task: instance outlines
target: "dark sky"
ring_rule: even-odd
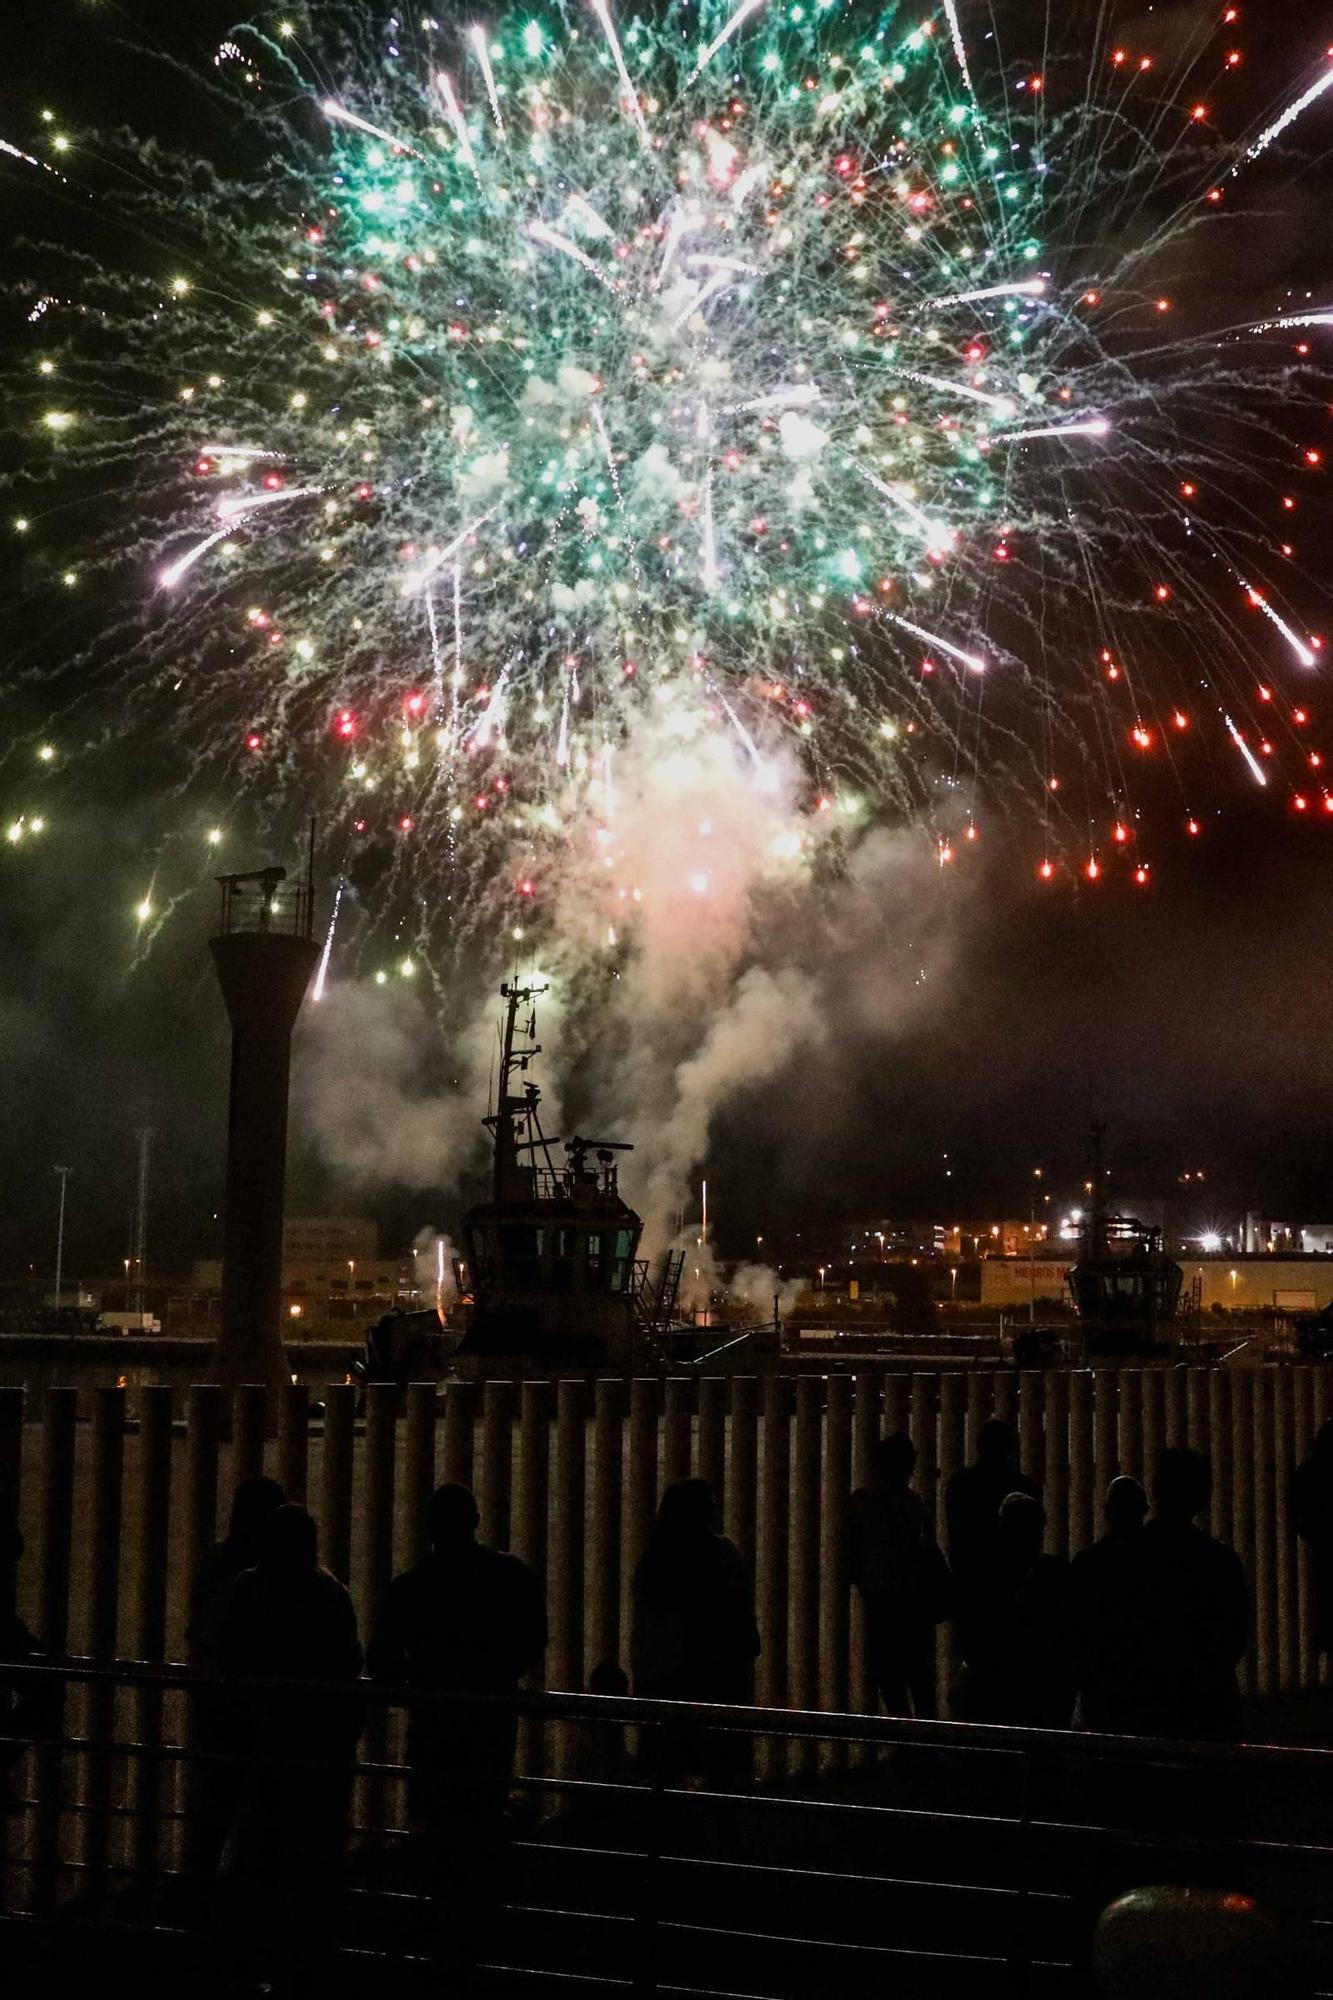
[[[1206,1168],[1209,1188],[1181,1217],[1202,1224],[1250,1204],[1292,1221],[1332,1218],[1330,980],[1333,970],[1333,824],[1296,822],[1283,795],[1260,798],[1230,774],[1220,780],[1204,840],[1173,854],[1147,894],[1110,882],[1090,891],[1032,882],[1030,829],[997,830],[963,888],[941,887],[940,921],[952,921],[956,940],[943,970],[899,1037],[846,1036],[722,1112],[709,1165],[724,1243],[735,1249],[829,1213],[1022,1213],[1034,1163],[1067,1188],[1081,1177],[1089,1120],[1107,1118],[1119,1184],[1152,1199],[1173,1193],[1180,1170]],[[51,1257],[58,1160],[72,1167],[70,1274],[117,1266],[128,1237],[137,1124],[157,1128],[150,1264],[178,1266],[214,1244],[225,1107],[226,1035],[205,946],[213,908],[207,893],[184,902],[138,960],[127,953],[125,912],[140,893],[174,772],[169,744],[146,744],[130,764],[85,758],[56,794],[63,839],[0,861],[0,1281]],[[119,9],[60,0],[13,0],[0,76],[0,135],[29,131],[33,105],[51,96],[74,123],[117,114],[172,141],[190,136],[188,98],[115,38],[164,38],[187,54],[211,50],[234,10],[197,0],[182,8],[132,0]],[[1317,40],[1325,9],[1294,4],[1244,32],[1262,105],[1287,87],[1293,46]],[[443,1204],[423,1191],[401,1190],[373,1198],[392,1236],[443,1218]],[[291,1206],[367,1201],[331,1185],[298,1143]],[[40,720],[41,690],[8,686],[0,658],[0,728],[10,735]],[[1255,283],[1266,294],[1316,261],[1309,243],[1287,241]],[[24,227],[25,181],[0,172],[6,238]],[[1329,174],[1316,166],[1303,188],[1329,192]]]

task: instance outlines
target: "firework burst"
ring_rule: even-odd
[[[15,483],[32,601],[63,587],[113,605],[82,699],[120,694],[127,738],[167,689],[190,784],[226,773],[274,811],[316,809],[332,869],[355,885],[378,856],[380,886],[360,903],[435,956],[478,929],[524,929],[579,901],[613,950],[632,932],[654,812],[617,817],[626,784],[668,817],[685,769],[734,794],[763,835],[747,854],[747,882],[807,871],[877,820],[917,813],[950,861],[996,802],[1019,802],[1041,880],[1067,863],[1093,882],[1113,863],[1146,884],[1145,837],[1195,828],[1203,742],[1262,780],[1284,755],[1319,773],[1304,727],[1260,720],[1276,637],[1307,691],[1320,651],[1309,584],[1282,584],[1294,480],[1319,471],[1304,414],[1328,403],[1303,331],[1329,323],[1317,305],[1257,298],[1220,329],[1196,298],[1219,267],[1198,246],[1244,198],[1245,174],[1324,98],[1328,74],[1295,80],[1289,108],[1262,128],[1198,99],[1201,78],[1224,95],[1237,68],[1230,24],[1168,76],[1137,50],[1051,51],[1042,73],[1012,63],[955,8],[809,4],[636,10],[572,2],[476,21],[284,22],[234,32],[200,89],[233,123],[207,163],[125,140],[62,142],[61,187],[94,159],[96,202],[135,242],[125,263],[45,250],[12,406],[24,455]],[[114,518],[72,550],[58,525],[67,489],[114,494]],[[4,144],[16,175],[54,167],[51,132]],[[683,884],[704,895],[713,867],[672,834]]]

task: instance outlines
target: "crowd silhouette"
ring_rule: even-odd
[[[406,1695],[408,1848],[418,1890],[460,1950],[480,1917],[509,1826],[520,1686],[540,1685],[547,1635],[542,1583],[526,1561],[478,1541],[478,1504],[464,1485],[443,1484],[429,1501],[429,1555],[390,1583],[363,1643],[350,1593],[319,1561],[317,1523],[270,1478],[250,1478],[236,1488],[227,1536],[197,1565],[187,1633],[198,1680],[191,1695],[192,1741],[203,1754],[191,1771],[186,1871],[209,1883],[212,1909],[231,1915],[264,1963],[299,1937],[323,1936],[341,1882],[358,1745],[367,1725],[369,1683]],[[847,1498],[842,1543],[846,1584],[863,1606],[866,1683],[887,1715],[927,1720],[937,1714],[937,1667],[947,1661],[953,1714],[975,1722],[1181,1739],[1234,1740],[1242,1727],[1237,1672],[1250,1630],[1248,1591],[1239,1557],[1198,1524],[1210,1497],[1210,1462],[1197,1450],[1162,1450],[1149,1492],[1130,1477],[1110,1482],[1101,1537],[1070,1560],[1045,1552],[1046,1517],[1037,1484],[1022,1471],[1014,1429],[998,1418],[981,1426],[975,1462],[951,1476],[944,1495],[945,1543],[937,1542],[932,1509],[914,1486],[916,1447],[901,1433],[875,1443],[865,1484]],[[606,1659],[590,1675],[591,1692],[710,1704],[750,1704],[762,1642],[748,1562],[716,1526],[714,1493],[702,1478],[668,1485],[632,1578],[631,1670]],[[638,1776],[673,1785],[743,1786],[752,1775],[750,1735],[670,1719],[641,1734]],[[1324,1426],[1290,1487],[1290,1521],[1310,1551],[1321,1650],[1333,1639],[1333,1425]],[[23,1545],[11,1510],[0,1509],[0,1660],[40,1660],[42,1648],[16,1615],[16,1573]],[[53,1727],[53,1710],[0,1668],[0,1784],[24,1745]],[[618,1728],[592,1756],[584,1775],[626,1775],[625,1737]]]

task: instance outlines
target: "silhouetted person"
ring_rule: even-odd
[[[1227,1739],[1239,1734],[1240,1708],[1235,1669],[1245,1650],[1249,1628],[1248,1592],[1239,1556],[1197,1526],[1195,1518],[1209,1502],[1212,1475],[1206,1456],[1194,1451],[1170,1447],[1159,1454],[1154,1485],[1154,1515],[1133,1542],[1127,1586],[1128,1627],[1123,1728],[1144,1735]]]
[[[1001,1502],[988,1572],[976,1581],[966,1647],[962,1702],[968,1720],[1018,1726],[1058,1728],[1069,1726],[1073,1706],[1074,1678],[1070,1639],[1069,1565],[1061,1558],[1042,1554],[1045,1514],[1040,1502],[1027,1492],[1014,1492]]]
[[[393,1579],[376,1618],[367,1658],[371,1676],[383,1685],[439,1694],[501,1698],[496,1704],[453,1708],[425,1699],[410,1709],[408,1724],[408,1810],[415,1837],[407,1858],[420,1890],[431,1900],[436,1931],[428,1947],[430,1955],[465,1962],[473,1956],[499,1889],[517,1730],[517,1714],[502,1701],[517,1694],[521,1677],[541,1667],[547,1636],[543,1591],[538,1577],[522,1559],[477,1543],[478,1507],[470,1489],[451,1482],[433,1493],[429,1514],[430,1554],[419,1566]]]
[[[667,1487],[633,1579],[632,1663],[635,1693],[649,1698],[724,1704],[749,1702],[753,1695],[753,1664],[760,1650],[751,1579],[745,1562],[733,1544],[716,1530],[714,1496],[706,1480],[689,1478]],[[742,1778],[750,1759],[749,1739],[720,1732],[672,1730],[654,1732],[648,1748],[665,1772],[706,1776],[719,1782]]]
[[[1070,1574],[1081,1723],[1096,1732],[1121,1733],[1131,1726],[1132,1717],[1126,1706],[1126,1691],[1133,1669],[1137,1543],[1149,1507],[1147,1491],[1137,1480],[1122,1475],[1109,1484],[1105,1505],[1105,1532],[1095,1543],[1074,1557]]]
[[[869,1484],[851,1495],[845,1531],[848,1573],[864,1604],[869,1677],[888,1715],[927,1718],[936,1714],[935,1663],[935,1627],[949,1612],[949,1574],[934,1538],[923,1499],[910,1487],[917,1454],[910,1436],[895,1435],[879,1440],[871,1450]]]
[[[393,1579],[376,1619],[368,1652],[368,1670],[378,1683],[462,1695],[515,1696],[522,1677],[540,1667],[548,1638],[541,1582],[525,1561],[476,1542],[479,1513],[472,1491],[459,1484],[445,1484],[432,1495],[429,1518],[431,1553],[421,1565]],[[455,1812],[467,1819],[502,1813],[511,1780],[517,1723],[515,1715],[500,1708],[451,1711],[425,1702],[411,1712],[408,1737],[409,1807],[413,1818],[433,1825]]]
[[[999,1509],[1006,1496],[1015,1492],[1038,1498],[1038,1486],[1020,1471],[1017,1439],[1012,1426],[1003,1419],[991,1418],[981,1425],[977,1443],[978,1461],[952,1475],[946,1488],[945,1505],[949,1565],[953,1580],[958,1640],[966,1654],[967,1629],[977,1591],[990,1574],[998,1538]]]
[[[261,1474],[239,1482],[234,1491],[227,1535],[201,1558],[191,1582],[190,1611],[187,1633],[191,1659],[205,1666],[215,1666],[217,1639],[231,1589],[237,1577],[258,1564],[263,1532],[270,1517],[286,1500],[279,1481]]]
[[[1333,1422],[1326,1422],[1317,1432],[1309,1457],[1298,1466],[1290,1484],[1288,1505],[1293,1528],[1308,1549],[1313,1596],[1315,1641],[1319,1652],[1333,1654]]]
[[[325,1942],[345,1847],[354,1753],[363,1714],[356,1686],[363,1660],[353,1605],[345,1587],[318,1563],[317,1524],[304,1508],[285,1503],[270,1514],[258,1536],[258,1564],[235,1579],[217,1637],[217,1669],[228,1683],[229,1725],[246,1754],[247,1768],[228,1847],[227,1872],[239,1890],[262,1952],[288,1954],[311,1940]],[[300,1684],[288,1695],[280,1689],[235,1685],[248,1679],[345,1684],[345,1691],[314,1692]]]
[[[212,1686],[196,1688],[192,1703],[192,1743],[203,1755],[188,1770],[187,1872],[199,1888],[215,1874],[240,1800],[245,1771],[234,1703]],[[285,1503],[283,1489],[277,1480],[261,1475],[240,1481],[234,1491],[227,1535],[202,1557],[192,1578],[187,1636],[190,1660],[216,1677],[219,1634],[236,1579],[258,1564],[263,1532],[272,1514]]]

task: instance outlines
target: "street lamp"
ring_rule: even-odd
[[[824,1286],[825,1273],[826,1267],[822,1265],[816,1268],[818,1271],[819,1289],[822,1293]]]
[[[55,1267],[55,1310],[60,1310],[62,1300],[63,1262],[67,1183],[71,1171],[68,1166],[56,1165],[53,1169],[60,1178],[60,1186]]]

